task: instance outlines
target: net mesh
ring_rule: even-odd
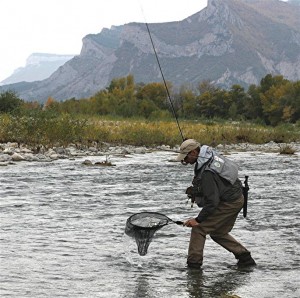
[[[147,254],[148,248],[151,242],[156,231],[173,221],[166,216],[162,214],[153,212],[143,212],[139,213],[133,215],[127,219],[125,230],[125,233],[129,236],[135,239],[138,247],[138,251],[139,255],[143,256]]]

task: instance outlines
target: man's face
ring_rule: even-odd
[[[193,164],[197,161],[198,155],[198,151],[196,150],[192,150],[192,152],[191,150],[183,160],[183,163],[188,164]]]

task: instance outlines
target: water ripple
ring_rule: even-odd
[[[1,297],[173,297],[219,297],[229,292],[244,297],[299,297],[298,280],[299,263],[299,217],[300,169],[299,156],[283,156],[273,153],[244,152],[231,154],[231,158],[238,162],[241,169],[240,176],[249,175],[249,214],[246,220],[240,214],[232,234],[250,249],[258,264],[253,270],[239,270],[232,266],[235,262],[235,258],[208,238],[206,245],[203,271],[187,271],[185,263],[190,230],[176,225],[169,225],[158,231],[145,257],[138,256],[135,242],[124,234],[125,220],[134,213],[144,211],[155,211],[163,213],[176,220],[182,220],[196,215],[199,210],[195,207],[191,208],[184,193],[186,187],[190,185],[193,173],[192,168],[169,162],[175,155],[169,152],[155,152],[142,155],[134,155],[129,158],[113,157],[114,167],[86,167],[81,164],[83,159],[58,161],[50,163],[30,162],[0,168],[0,198],[1,225],[0,244],[0,287]],[[95,162],[97,157],[90,157]]]

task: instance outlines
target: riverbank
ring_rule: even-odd
[[[153,147],[140,146],[124,145],[120,146],[107,143],[93,144],[89,147],[72,144],[66,147],[55,147],[48,149],[42,147],[38,149],[25,145],[18,145],[18,143],[5,143],[0,145],[0,166],[4,166],[18,162],[25,161],[30,162],[34,161],[45,162],[49,162],[61,159],[73,159],[91,156],[99,156],[101,160],[114,156],[124,156],[134,154],[144,154],[155,151],[172,151],[175,153],[179,151],[179,144],[173,147],[165,145]],[[293,149],[296,154],[300,154],[300,142],[295,142],[287,144],[283,143],[270,142],[265,144],[255,144],[245,143],[224,145],[220,144],[215,147],[219,152],[229,154],[234,151],[239,152],[248,152],[255,151],[280,153],[283,148],[288,147]]]

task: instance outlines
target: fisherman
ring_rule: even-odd
[[[207,145],[202,145],[193,139],[187,139],[180,145],[180,154],[175,159],[185,165],[190,164],[194,164],[194,178],[191,186],[187,188],[186,193],[191,198],[192,202],[196,202],[202,209],[196,218],[189,219],[184,222],[184,226],[191,227],[191,233],[187,261],[188,268],[201,268],[203,261],[203,251],[207,234],[217,243],[233,254],[238,261],[237,264],[240,267],[257,265],[256,264],[249,251],[229,234],[233,227],[237,217],[244,204],[244,198],[242,192],[242,184],[238,177],[238,167],[234,162],[224,157]]]

